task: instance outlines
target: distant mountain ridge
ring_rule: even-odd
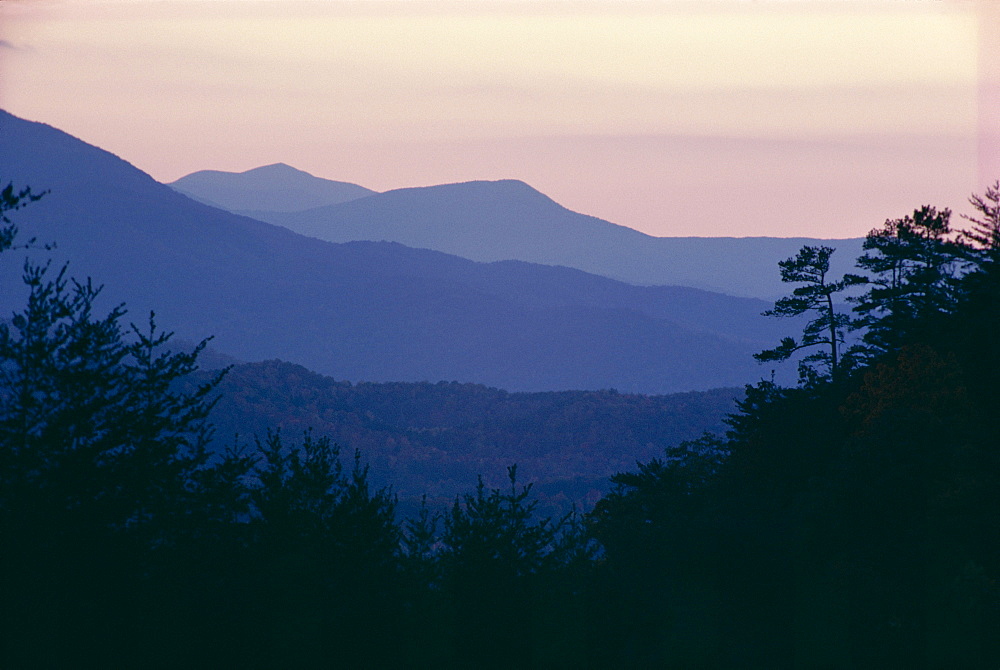
[[[393,243],[328,243],[192,201],[116,157],[53,128],[0,112],[0,148],[5,179],[51,193],[15,215],[24,236],[58,243],[56,251],[7,252],[0,261],[0,310],[9,314],[23,305],[25,292],[19,280],[23,256],[70,263],[70,274],[106,285],[101,301],[105,308],[123,301],[138,325],[155,309],[159,324],[192,341],[214,334],[216,350],[245,361],[281,358],[337,378],[355,381],[461,381],[518,391],[615,388],[628,392],[663,393],[738,386],[770,375],[750,357],[798,326],[758,316],[768,303],[675,287],[637,287],[571,269],[512,262],[485,264]]]
[[[290,205],[281,211],[268,211],[237,200],[230,209],[328,242],[393,241],[412,247],[431,249],[482,262],[513,260],[570,267],[633,284],[687,286],[744,297],[772,298],[786,293],[776,263],[792,256],[805,244],[837,247],[833,260],[833,273],[850,271],[861,250],[862,239],[825,240],[809,238],[743,238],[655,237],[593,217],[570,211],[527,184],[516,180],[469,182],[393,190],[340,203],[311,208],[304,202],[294,212]]]
[[[374,194],[374,191],[355,184],[319,178],[282,163],[277,163],[237,173],[211,170],[204,170],[187,175],[169,185],[176,190],[200,202],[231,211],[250,210],[268,210],[278,212],[288,212],[340,203]]]

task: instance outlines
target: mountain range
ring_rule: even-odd
[[[195,173],[172,183],[173,187],[195,197],[308,236],[333,242],[390,241],[417,248],[431,249],[482,262],[514,260],[576,268],[591,273],[639,285],[674,285],[694,287],[738,296],[771,299],[789,292],[781,282],[776,262],[794,255],[804,245],[825,245],[839,249],[832,262],[833,273],[849,272],[861,250],[862,239],[655,237],[593,217],[572,212],[520,180],[480,181],[364,193],[359,186],[324,180],[281,164],[240,173]],[[279,202],[281,207],[262,207],[261,202]],[[285,194],[300,194],[297,202]]]
[[[751,355],[801,326],[758,316],[770,303],[680,287],[635,286],[568,268],[514,261],[480,263],[434,251],[385,242],[329,243],[194,201],[111,154],[49,126],[0,112],[0,180],[50,193],[15,216],[25,236],[59,245],[52,253],[37,249],[6,253],[0,260],[0,280],[6,288],[0,296],[0,309],[9,314],[23,305],[25,293],[18,280],[23,256],[69,264],[69,275],[104,284],[103,309],[125,301],[132,319],[141,324],[154,309],[161,325],[191,340],[214,335],[217,350],[246,361],[282,358],[345,381],[471,381],[514,391],[616,388],[628,392],[659,393],[737,386],[771,374],[753,361]]]

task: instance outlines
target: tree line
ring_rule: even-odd
[[[797,286],[768,313],[777,316],[807,314],[810,318],[802,333],[757,356],[764,363],[799,357],[800,383],[791,389],[765,381],[749,387],[725,434],[669,448],[664,457],[612,478],[616,488],[599,502],[589,521],[614,577],[619,610],[617,644],[638,665],[674,667],[986,668],[1000,662],[1000,414],[997,410],[1000,361],[994,341],[1000,325],[1000,182],[970,200],[976,212],[962,231],[952,228],[950,211],[926,206],[869,232],[854,275],[829,276],[830,247],[807,247],[778,265],[783,279]]]
[[[481,481],[440,514],[425,506],[409,519],[399,519],[392,489],[372,485],[362,454],[344,454],[327,438],[266,432],[219,453],[208,450],[218,386],[225,371],[190,385],[205,343],[177,353],[152,314],[142,325],[129,322],[123,305],[101,315],[93,307],[101,288],[71,278],[68,269],[26,262],[27,305],[0,328],[0,663],[6,667],[381,667],[993,667],[1000,658],[999,414],[995,411],[1000,357],[992,343],[1000,318],[1000,194],[999,183],[971,201],[977,213],[966,230],[952,230],[949,211],[925,207],[870,232],[855,276],[829,277],[830,248],[810,246],[778,265],[783,279],[798,286],[769,313],[811,316],[802,333],[757,356],[766,363],[798,358],[800,383],[789,389],[764,381],[748,387],[722,435],[705,435],[612,478],[613,490],[588,513],[545,518],[513,465],[506,486],[491,489]],[[9,185],[0,194],[0,252],[19,244],[13,212],[44,195]]]

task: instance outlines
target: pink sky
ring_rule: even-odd
[[[925,202],[964,211],[966,197],[1000,175],[1000,84],[996,2],[816,1],[563,1],[215,0],[0,0],[0,106],[21,117],[45,122],[109,150],[166,183],[198,169],[242,170],[281,161],[326,178],[350,181],[378,190],[477,179],[521,178],[570,208],[657,235],[856,236]]]

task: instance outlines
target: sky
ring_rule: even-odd
[[[522,179],[569,208],[660,236],[769,236],[854,237],[927,203],[968,212],[967,197],[1000,177],[1000,16],[998,0],[582,0],[0,0],[0,107],[23,118],[45,122],[124,158],[164,183],[200,169],[239,171],[281,161],[325,178],[353,182],[377,190],[481,179]]]

